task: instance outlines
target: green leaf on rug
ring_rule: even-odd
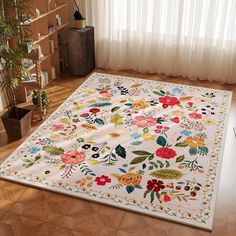
[[[134,188],[142,189],[142,186],[140,185],[134,185]]]
[[[114,112],[120,109],[120,107],[118,106],[113,108],[112,107],[111,112]]]
[[[149,131],[148,127],[147,127],[143,129],[143,133],[145,134],[149,133]]]
[[[176,163],[182,162],[185,158],[185,156],[183,155],[176,158]]]
[[[154,200],[155,194],[153,190],[150,195],[151,199],[151,204]]]
[[[64,149],[56,147],[57,146],[44,146],[43,149],[44,151],[52,155],[62,155],[64,153]]]
[[[189,150],[189,154],[192,156],[197,154],[198,150],[195,148],[190,148]]]
[[[162,94],[162,93],[157,91],[153,91],[153,93],[160,96],[164,96],[164,94]]]
[[[205,154],[203,155],[208,154],[209,150],[207,147],[199,147],[200,154]]]
[[[177,170],[169,169],[171,170],[165,169],[160,169],[162,170],[157,170],[151,173],[150,176],[151,176],[158,179],[165,179],[169,180],[176,179],[180,179],[183,175],[183,173]]]
[[[66,124],[70,124],[70,121],[66,118],[61,118],[60,121],[60,123]]]
[[[124,147],[120,145],[118,145],[115,149],[117,155],[118,155],[123,158],[126,158],[126,151]]]
[[[134,187],[132,186],[127,186],[126,189],[128,193],[129,194],[134,191]]]
[[[104,107],[112,105],[112,103],[95,103],[89,106],[90,107]]]
[[[29,168],[34,165],[34,161],[33,163],[28,163],[30,164],[26,165],[26,168]]]
[[[159,124],[163,124],[161,123],[165,122],[165,119],[161,117],[160,117],[155,121]]]
[[[127,171],[125,169],[121,168],[118,169],[123,173],[127,173]]]
[[[31,163],[33,161],[29,159],[20,159],[24,162],[27,163]]]
[[[123,116],[120,115],[120,114],[116,114],[112,116],[111,119],[111,123],[115,125],[116,126],[124,124],[123,120]]]
[[[134,158],[131,162],[130,164],[137,164],[142,162],[146,160],[148,156],[141,156]]]
[[[180,147],[187,147],[189,145],[182,142],[180,142],[175,145],[175,146]]]
[[[41,154],[37,154],[35,157],[35,161],[39,160],[41,158]]]
[[[165,147],[167,143],[166,139],[162,136],[159,136],[156,141],[157,143],[158,144],[163,147]]]
[[[146,151],[140,150],[142,151],[133,151],[134,154],[139,155],[143,155],[141,156],[145,155],[149,155],[153,154]]]
[[[94,122],[100,125],[105,125],[104,121],[102,119],[98,118],[96,118]]]

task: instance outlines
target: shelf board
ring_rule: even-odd
[[[65,3],[61,5],[60,5],[54,9],[40,15],[39,17],[31,19],[31,20],[30,24],[46,16],[50,15],[50,14],[59,10],[69,5],[67,4],[69,3]]]
[[[63,24],[61,26],[57,26],[56,30],[46,35],[39,36],[41,37],[37,40],[33,42],[36,44],[37,44],[46,39],[58,31],[68,26],[69,24],[70,23],[67,23]]]
[[[67,27],[69,24],[70,23],[67,23],[63,24],[59,26],[58,25],[56,30],[58,31],[62,29],[63,28]]]

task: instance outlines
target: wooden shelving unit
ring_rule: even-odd
[[[55,68],[55,73],[57,78],[61,73],[60,66],[60,62],[64,56],[62,54],[62,49],[66,44],[66,36],[65,31],[69,25],[68,2],[67,0],[31,0],[28,4],[29,11],[31,12],[31,18],[27,24],[31,32],[32,32],[30,38],[34,43],[35,45],[39,45],[41,49],[42,55],[40,59],[40,66],[42,71],[48,75],[48,84],[52,81],[53,77],[52,72],[52,68]],[[26,102],[29,95],[29,91],[34,89],[34,83],[22,81],[17,92],[17,100],[20,102]],[[36,74],[36,69],[35,65],[30,65],[28,71],[32,74]],[[51,52],[50,48],[50,41],[53,41],[54,48]],[[60,20],[57,20],[57,16],[59,16]]]

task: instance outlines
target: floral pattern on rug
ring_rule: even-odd
[[[109,204],[153,215],[205,228],[210,228],[212,223],[217,185],[219,177],[225,129],[231,98],[231,92],[166,83],[94,73],[62,106],[9,157],[1,165],[1,177],[50,189],[67,193],[73,193],[79,197],[86,195],[88,199],[99,201],[101,199]]]

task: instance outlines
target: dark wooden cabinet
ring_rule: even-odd
[[[68,64],[69,72],[72,74],[84,76],[90,73],[95,67],[95,60],[94,39],[94,27],[90,26],[88,26],[83,29],[71,28],[70,27],[67,31],[68,47]]]

